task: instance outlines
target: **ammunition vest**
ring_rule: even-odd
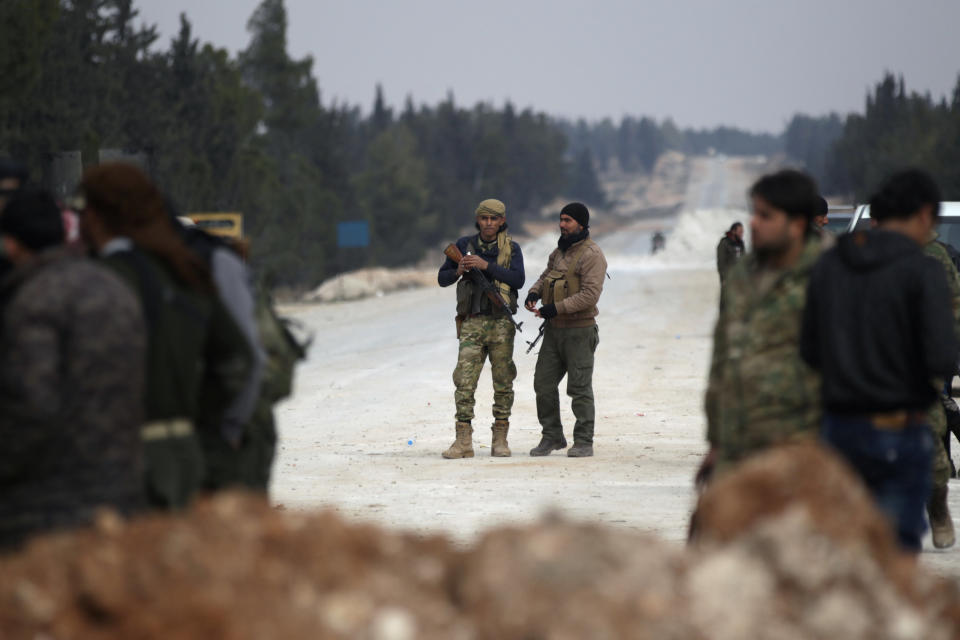
[[[581,258],[593,241],[587,238],[571,261],[566,271],[553,269],[547,274],[541,291],[543,304],[556,304],[574,295],[580,291],[580,277],[576,272]]]
[[[493,304],[481,287],[473,281],[471,276],[461,278],[457,285],[456,296],[457,304],[456,311],[458,316],[467,316],[481,314],[489,314],[494,311]],[[505,283],[491,279],[492,284],[497,288],[503,297],[509,304],[511,313],[515,313],[517,309],[517,294]],[[503,249],[499,251],[496,262],[501,268],[509,269],[512,258],[512,246],[509,236]],[[477,236],[470,240],[467,249],[475,255],[480,254],[477,244]],[[482,273],[477,275],[485,277]]]

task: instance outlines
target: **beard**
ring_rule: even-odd
[[[782,236],[770,242],[760,245],[754,242],[754,252],[758,261],[761,265],[765,264],[780,257],[789,251],[791,247],[790,239],[786,236]]]

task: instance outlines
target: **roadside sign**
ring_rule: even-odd
[[[351,221],[338,223],[337,228],[337,240],[339,248],[361,248],[369,246],[369,223],[365,221]]]
[[[239,239],[243,238],[243,213],[229,212],[231,213],[191,213],[187,215],[197,226],[205,231],[214,235]]]

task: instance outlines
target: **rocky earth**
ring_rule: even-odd
[[[504,639],[645,638],[668,639],[813,638],[946,639],[960,636],[960,601],[955,585],[925,572],[900,553],[868,495],[843,465],[817,446],[804,446],[775,451],[714,482],[698,503],[696,544],[684,551],[650,536],[610,527],[549,518],[532,525],[491,530],[470,547],[460,549],[443,537],[421,537],[350,522],[332,513],[291,514],[250,495],[227,494],[205,501],[183,516],[153,516],[125,522],[106,512],[91,529],[39,537],[19,553],[0,560],[0,630],[3,638],[55,639],[66,638],[364,638],[384,640],[423,638]]]

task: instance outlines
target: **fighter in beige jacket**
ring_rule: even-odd
[[[525,307],[546,321],[542,345],[538,356],[534,382],[537,404],[538,419],[542,427],[541,443],[529,453],[533,456],[544,456],[567,445],[560,419],[558,384],[567,375],[567,391],[576,420],[574,431],[574,445],[568,452],[569,457],[587,457],[593,455],[594,416],[595,412],[592,379],[594,355],[599,339],[595,318],[598,314],[597,304],[602,292],[607,263],[599,247],[589,236],[589,211],[582,203],[570,203],[563,208],[560,215],[561,239],[549,258],[547,268],[528,292]],[[536,301],[542,301],[542,307],[536,308]]]

